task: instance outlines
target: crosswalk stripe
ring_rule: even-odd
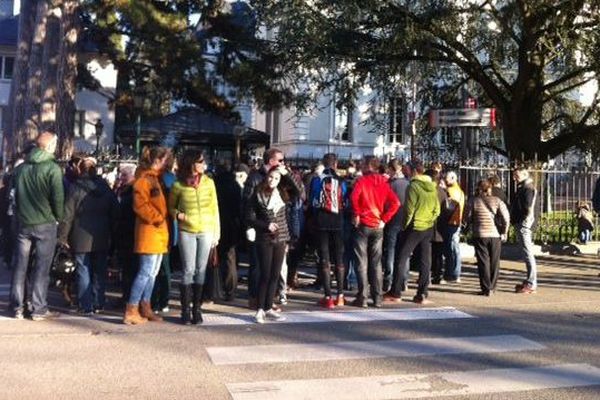
[[[441,307],[439,308],[423,308],[376,310],[320,311],[308,311],[286,312],[282,315],[286,316],[286,321],[274,322],[275,324],[294,323],[313,323],[336,322],[367,322],[391,320],[405,321],[410,320],[422,320],[476,318],[471,315],[458,310],[452,307]],[[206,313],[202,315],[204,320],[203,326],[244,325],[251,324],[255,324],[254,317],[254,313],[232,314],[210,314]]]
[[[222,347],[210,347],[206,349],[214,365],[281,363],[342,360],[351,359],[364,359],[398,357],[411,357],[471,353],[493,353],[538,350],[544,349],[545,346],[517,335],[498,335],[494,336],[460,337],[401,340],[353,341],[300,344],[266,345]]]
[[[321,379],[269,381],[246,383],[232,383],[226,385],[233,400],[307,400],[328,398],[334,393],[337,400],[364,400],[407,399],[478,394],[500,393],[600,385],[600,368],[587,364],[564,364],[548,366],[523,368],[490,369],[477,371],[443,372],[428,374],[418,374]]]

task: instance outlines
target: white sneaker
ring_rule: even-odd
[[[279,299],[279,303],[282,305],[287,305],[288,302],[287,297],[285,294],[281,294],[283,295],[280,295]]]
[[[260,309],[256,312],[255,319],[256,323],[260,324],[264,324],[265,322],[265,314],[264,310]]]
[[[275,321],[283,321],[286,319],[281,314],[271,309],[269,309],[265,314],[267,319]]]

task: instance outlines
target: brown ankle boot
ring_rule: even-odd
[[[155,322],[159,322],[163,321],[163,318],[153,312],[151,307],[150,302],[145,301],[141,301],[140,304],[140,312],[141,316],[146,318],[150,321]]]
[[[127,303],[126,305],[126,309],[124,317],[123,322],[128,325],[135,325],[147,323],[148,319],[141,316],[139,312],[138,305],[131,304]]]

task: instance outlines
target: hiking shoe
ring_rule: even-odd
[[[284,321],[285,319],[285,317],[280,314],[272,309],[268,310],[267,310],[265,314],[266,318],[273,321]]]
[[[361,308],[367,308],[368,306],[367,300],[363,298],[357,297],[352,303],[353,306]]]
[[[279,297],[279,303],[282,305],[286,305],[288,303],[287,296],[286,294],[281,294]]]
[[[336,307],[335,306],[333,299],[330,297],[324,297],[319,301],[319,305],[324,308],[328,309],[332,309]]]
[[[55,319],[59,317],[60,317],[60,313],[47,310],[45,313],[41,314],[32,314],[32,320],[35,321],[43,321],[51,319]]]
[[[259,324],[264,324],[265,322],[265,314],[264,310],[260,309],[259,309],[256,314],[255,317],[255,322]]]
[[[345,304],[345,299],[343,294],[339,294],[336,299],[335,302],[335,306],[339,306],[338,307],[346,305]]]
[[[18,320],[23,320],[24,318],[24,314],[23,310],[16,310],[14,313],[14,318]]]
[[[395,296],[392,294],[388,292],[383,295],[383,301],[386,302],[400,303],[402,300],[403,299],[399,296]]]
[[[522,283],[524,284],[519,284],[515,286],[515,292],[521,294],[532,294],[536,292],[536,289],[532,287],[533,286],[529,283]]]
[[[432,302],[422,295],[415,295],[413,298],[413,302],[417,304],[424,305],[430,304]]]

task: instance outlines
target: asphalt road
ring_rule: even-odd
[[[87,319],[66,313],[57,320],[40,322],[12,320],[5,312],[0,317],[0,399],[165,399],[363,399],[427,398],[468,399],[600,399],[600,260],[594,257],[548,257],[540,258],[540,289],[534,296],[513,294],[513,285],[521,280],[525,269],[522,263],[503,260],[499,291],[489,299],[476,296],[478,285],[474,267],[465,261],[462,284],[434,286],[430,295],[434,304],[419,306],[409,301],[396,305],[386,305],[383,313],[373,309],[362,311],[346,307],[347,313],[335,311],[338,321],[315,306],[319,293],[307,290],[293,292],[285,309],[291,321],[311,316],[324,322],[271,323],[261,326],[249,323],[243,299],[232,305],[206,305],[207,325],[189,328],[178,324],[174,291],[171,312],[164,323],[151,323],[138,327],[123,326],[117,311]],[[6,309],[9,274],[3,267],[0,273],[0,308]],[[61,305],[58,294],[52,292],[51,305]],[[232,320],[240,322],[232,325],[218,324]],[[412,284],[407,295],[415,293]]]

